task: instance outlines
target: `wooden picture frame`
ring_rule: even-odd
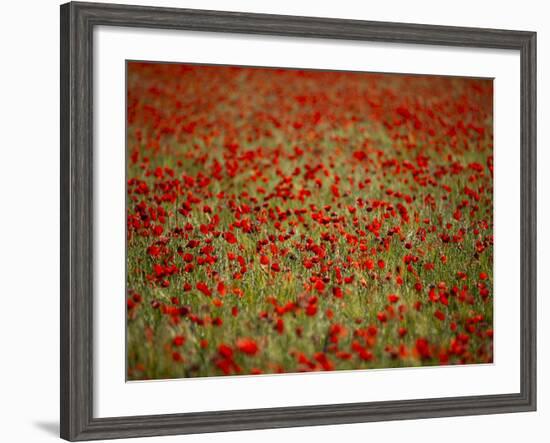
[[[530,32],[332,19],[87,3],[69,3],[61,6],[61,304],[61,437],[70,441],[303,426],[528,411],[536,410],[536,33]],[[101,25],[110,26],[239,33],[308,38],[338,39],[519,50],[521,61],[521,308],[521,393],[492,395],[277,408],[104,418],[93,418],[93,237],[93,209],[92,80],[93,28]]]

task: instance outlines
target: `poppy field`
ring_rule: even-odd
[[[490,79],[305,70],[127,62],[126,280],[127,380],[132,380],[487,363],[493,362],[493,85]]]

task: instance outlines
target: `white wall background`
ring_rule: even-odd
[[[27,0],[3,4],[0,52],[0,213],[0,440],[8,442],[33,442],[53,441],[58,438],[59,382],[59,325],[59,202],[59,2],[51,0]],[[550,429],[550,385],[545,375],[550,369],[549,327],[542,320],[550,314],[550,304],[545,296],[550,284],[543,274],[550,264],[550,199],[544,197],[550,185],[550,174],[544,174],[550,162],[550,138],[544,123],[550,119],[550,90],[544,80],[550,73],[550,14],[544,1],[524,0],[520,2],[465,0],[451,4],[439,1],[419,0],[395,0],[383,2],[282,0],[263,2],[248,0],[195,0],[131,1],[117,0],[122,3],[344,18],[531,30],[538,31],[538,172],[538,193],[539,345],[539,410],[535,413],[453,418],[275,430],[144,439],[148,442],[204,442],[357,441],[457,442],[472,441],[544,441]]]

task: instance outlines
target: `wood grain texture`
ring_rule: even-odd
[[[61,6],[61,154],[60,158],[61,292],[61,437],[70,441],[303,426],[528,411],[536,410],[536,34],[532,32],[469,28],[226,12],[81,3],[69,3]],[[93,152],[92,61],[93,27],[99,25],[223,32],[302,37],[456,46],[463,47],[513,49],[521,54],[521,226],[521,392],[517,394],[362,403],[162,415],[101,418],[93,418]]]

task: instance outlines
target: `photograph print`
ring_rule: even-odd
[[[126,61],[126,375],[127,381],[452,365],[493,363],[493,79],[483,78]]]

